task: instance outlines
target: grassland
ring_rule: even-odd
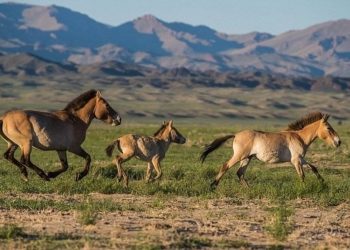
[[[282,122],[271,121],[266,123],[260,121],[254,124],[248,121],[238,121],[202,124],[197,122],[175,120],[176,127],[187,137],[188,141],[185,145],[173,145],[162,163],[164,175],[161,181],[147,184],[144,180],[146,164],[135,159],[131,160],[124,165],[130,180],[129,188],[125,188],[115,178],[116,170],[104,153],[105,146],[117,136],[127,133],[152,134],[159,126],[155,123],[127,122],[115,129],[100,123],[93,123],[83,147],[92,154],[93,167],[89,175],[79,183],[74,181],[75,172],[79,171],[83,165],[82,159],[69,154],[69,171],[49,182],[44,182],[31,171],[28,183],[21,181],[18,169],[1,158],[0,163],[0,207],[4,217],[0,222],[3,226],[0,232],[0,243],[7,245],[26,246],[44,248],[55,245],[59,248],[78,248],[88,245],[93,248],[127,246],[154,248],[162,247],[252,247],[256,246],[269,247],[273,246],[306,247],[308,243],[292,240],[300,226],[295,216],[302,209],[315,209],[325,214],[340,210],[348,221],[350,217],[347,209],[350,199],[349,125],[345,124],[334,126],[342,138],[343,144],[339,149],[330,148],[320,141],[312,145],[307,158],[319,167],[320,173],[326,180],[325,184],[320,183],[307,168],[305,184],[300,182],[294,169],[289,164],[275,165],[265,165],[255,160],[250,165],[246,177],[252,187],[244,189],[239,183],[234,169],[227,174],[216,190],[211,190],[210,185],[220,166],[232,153],[229,144],[209,156],[206,162],[202,165],[197,160],[203,145],[216,137],[237,131],[247,127],[268,130],[278,130],[286,125]],[[158,225],[159,221],[141,225],[135,232],[126,226],[147,221],[149,216],[161,213],[170,209],[174,212],[163,219],[172,221],[187,216],[193,219],[199,216],[198,221],[214,220],[225,221],[226,216],[244,225],[248,221],[255,221],[261,235],[268,238],[261,241],[237,235],[233,242],[228,232],[221,237],[191,232],[188,225],[182,225],[179,230],[186,230],[169,239],[160,236],[159,232],[165,233],[175,226],[171,223]],[[55,152],[42,152],[34,149],[31,160],[47,171],[59,168],[59,162]],[[127,236],[137,238],[125,245],[126,241],[114,241],[116,235],[110,234],[118,228],[118,222],[122,223],[121,230],[129,232]],[[45,225],[45,216],[57,218],[57,225],[60,230],[38,228],[35,224]],[[328,242],[329,246],[345,246],[350,240],[345,238],[340,241],[314,241],[319,245]],[[64,213],[69,214],[76,223],[70,228],[69,223],[64,224]],[[149,234],[147,225],[154,223],[156,235],[145,236],[145,229]],[[107,217],[114,226],[109,232],[105,224]],[[129,216],[132,221],[126,221],[119,216]],[[30,215],[37,219],[33,222],[29,221]],[[5,142],[0,147],[2,153],[5,149]],[[75,226],[81,229],[76,231],[71,229]],[[250,210],[248,215],[242,207]],[[256,221],[256,217],[262,216],[261,220]],[[346,237],[346,232],[338,237]],[[233,230],[229,224],[227,230]],[[98,233],[100,226],[103,233]],[[87,230],[89,236],[84,236]]]
[[[22,182],[18,169],[0,157],[0,248],[61,249],[141,248],[146,249],[173,248],[306,248],[347,248],[350,244],[350,162],[349,158],[350,126],[346,119],[350,117],[349,94],[330,92],[304,92],[292,90],[245,89],[233,88],[212,88],[186,85],[186,81],[171,80],[171,86],[158,87],[145,84],[142,78],[123,79],[116,77],[102,78],[55,76],[49,78],[1,76],[0,81],[0,112],[13,108],[52,110],[63,108],[66,103],[83,91],[92,88],[101,89],[107,100],[116,108],[123,118],[123,124],[116,129],[96,121],[92,125],[83,146],[92,156],[92,170],[81,182],[74,182],[75,173],[83,168],[83,160],[68,153],[69,170],[50,182],[44,182],[31,171],[28,182]],[[228,172],[216,190],[210,189],[210,184],[222,163],[233,154],[229,142],[222,148],[209,156],[204,164],[199,163],[198,158],[203,146],[217,137],[247,128],[274,131],[285,127],[287,123],[312,110],[327,112],[333,115],[330,121],[339,134],[343,142],[341,148],[333,149],[318,140],[312,145],[307,155],[308,160],[317,166],[326,183],[320,183],[309,169],[305,169],[306,175],[305,183],[301,183],[291,164],[267,165],[254,160],[250,164],[246,176],[251,188],[244,188],[238,182],[235,168]],[[110,159],[105,156],[104,149],[113,139],[125,133],[152,134],[164,119],[173,118],[179,131],[187,137],[186,145],[172,145],[162,164],[163,176],[160,181],[146,184],[144,180],[146,163],[133,159],[124,165],[129,177],[129,188],[125,187],[115,179],[116,171]],[[56,153],[33,150],[32,161],[45,170],[49,171],[60,167]],[[0,152],[4,152],[6,144],[0,142]]]

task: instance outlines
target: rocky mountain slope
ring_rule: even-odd
[[[194,26],[178,22],[165,22],[151,15],[146,15],[117,26],[111,26],[100,23],[81,13],[57,6],[39,6],[11,3],[2,3],[0,7],[0,52],[8,54],[19,52],[30,53],[56,62],[65,63],[69,62],[77,64],[98,64],[110,61],[116,61],[129,64],[136,64],[156,68],[168,69],[184,67],[195,71],[235,71],[252,72],[261,71],[271,74],[275,73],[289,75],[308,77],[318,77],[329,75],[344,77],[350,77],[350,20],[339,20],[318,24],[302,30],[291,31],[275,36],[265,33],[255,32],[241,35],[223,34],[205,26]]]

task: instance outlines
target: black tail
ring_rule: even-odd
[[[118,139],[114,141],[112,143],[106,147],[105,151],[107,155],[107,156],[111,157],[114,149],[117,144],[119,144],[119,140]],[[119,145],[118,146],[119,148]]]
[[[218,148],[225,142],[229,139],[231,138],[235,138],[233,137],[236,136],[231,134],[220,138],[215,139],[211,144],[207,145],[206,146],[203,152],[200,157],[200,161],[203,163],[208,155],[212,152]]]
[[[0,119],[0,134],[2,135],[3,134],[2,130],[3,122],[3,116],[1,116]]]

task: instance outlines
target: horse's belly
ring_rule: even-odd
[[[36,131],[36,136],[33,140],[33,146],[42,150],[65,150],[69,147],[72,136],[68,133],[49,133],[51,132],[45,129],[41,129],[40,131]]]
[[[258,152],[260,153],[256,154],[257,159],[267,163],[275,163],[286,162],[290,161],[291,156],[289,155],[291,154],[286,151],[272,150],[273,151]]]

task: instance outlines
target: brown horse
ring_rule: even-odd
[[[22,178],[27,181],[28,179],[27,167],[33,170],[42,178],[48,181],[53,178],[66,171],[68,166],[66,151],[70,152],[84,158],[86,162],[84,170],[76,175],[76,180],[80,180],[89,172],[91,157],[81,146],[85,138],[87,130],[92,120],[96,118],[112,125],[116,126],[121,123],[121,119],[117,112],[113,109],[101,95],[99,91],[93,90],[89,90],[73,100],[62,110],[54,112],[45,112],[26,110],[15,110],[6,112],[0,119],[0,135],[4,138],[8,145],[4,158],[17,166],[20,170],[22,174]],[[41,169],[31,162],[30,157],[32,146],[44,151],[53,150],[57,151],[61,164],[61,168],[47,174]],[[14,156],[14,153],[19,146],[21,150],[21,157],[19,162]]]
[[[241,184],[248,186],[244,176],[250,160],[254,157],[264,162],[271,163],[291,162],[294,166],[301,180],[304,181],[304,176],[303,165],[309,166],[318,179],[324,181],[315,166],[307,162],[304,157],[309,146],[317,137],[335,147],[340,146],[341,142],[339,137],[335,131],[328,122],[329,115],[326,115],[319,112],[314,112],[289,125],[286,131],[276,132],[276,133],[251,130],[245,130],[240,132],[235,135],[230,135],[216,139],[206,147],[200,158],[203,163],[209,153],[220,147],[228,139],[233,138],[233,148],[234,154],[221,168],[218,174],[212,184],[212,186],[217,186],[225,172],[240,161],[240,166],[237,172]]]
[[[148,162],[148,166],[146,176],[146,181],[149,182],[150,180],[153,168],[154,168],[157,174],[153,180],[159,179],[162,175],[160,162],[164,157],[169,147],[172,142],[180,144],[184,144],[186,142],[186,138],[181,135],[173,125],[173,121],[164,122],[160,129],[155,133],[153,137],[149,136],[143,136],[131,134],[125,135],[112,142],[106,149],[106,154],[110,157],[116,145],[121,154],[117,156],[114,161],[117,167],[118,177],[119,182],[123,177],[125,186],[128,186],[128,178],[121,165],[124,161],[125,162],[134,156],[139,159]]]

